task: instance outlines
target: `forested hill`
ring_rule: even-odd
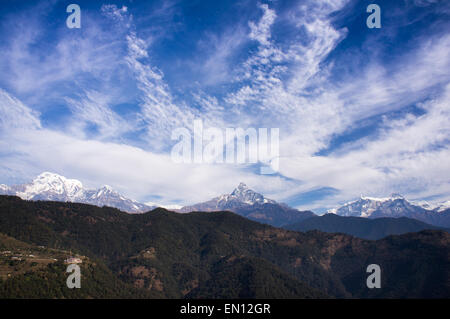
[[[289,230],[302,231],[319,230],[324,232],[333,233],[343,233],[361,238],[374,240],[383,238],[390,235],[398,235],[413,232],[418,232],[424,230],[441,230],[449,232],[449,229],[444,228],[427,224],[418,220],[404,217],[396,218],[377,218],[373,219],[360,217],[344,217],[334,214],[324,214],[326,215],[312,217],[299,222],[284,226],[282,227]]]
[[[112,208],[70,203],[50,202],[28,202],[12,196],[0,196],[0,232],[27,244],[72,252],[84,256],[90,260],[96,260],[123,285],[126,298],[131,285],[145,297],[179,298],[298,298],[339,297],[383,298],[450,297],[449,276],[449,234],[441,231],[426,231],[398,236],[391,236],[379,241],[370,241],[339,234],[328,234],[315,231],[304,233],[280,229],[250,221],[233,213],[225,212],[180,214],[161,209],[156,209],[145,214],[131,215]],[[379,264],[383,270],[382,289],[368,289],[366,285],[366,266],[373,263]],[[15,278],[7,278],[1,285],[5,287]],[[54,276],[55,285],[66,285]],[[90,293],[89,297],[101,297],[99,293]],[[49,272],[62,271],[57,267]],[[81,294],[68,297],[87,297]]]

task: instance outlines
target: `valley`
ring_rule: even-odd
[[[90,275],[93,280],[92,285],[101,284],[95,277],[108,278],[123,290],[115,293],[123,297],[170,298],[425,298],[448,298],[450,289],[448,282],[450,266],[449,253],[450,234],[437,230],[429,230],[397,236],[390,236],[377,241],[369,241],[342,234],[330,234],[314,231],[304,233],[285,230],[249,220],[230,212],[223,212],[179,214],[160,208],[144,214],[127,214],[112,208],[70,203],[24,201],[16,197],[0,196],[0,232],[28,244],[68,251],[84,256],[93,261]],[[379,264],[383,270],[382,289],[367,289],[366,284],[366,266],[373,263]],[[52,268],[50,263],[47,267],[53,285],[64,288],[64,268]],[[115,295],[105,288],[88,292],[92,297]],[[79,291],[72,291],[68,296],[79,298],[87,297],[82,287]]]

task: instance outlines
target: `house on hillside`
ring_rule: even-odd
[[[78,264],[82,263],[82,262],[81,258],[73,257],[69,257],[71,258],[67,258],[64,262],[64,263],[69,264]]]

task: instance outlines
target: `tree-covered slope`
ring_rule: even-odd
[[[229,212],[198,213],[180,214],[161,209],[157,209],[143,215],[130,215],[111,208],[102,208],[81,204],[50,202],[27,202],[15,197],[2,196],[0,200],[0,231],[24,242],[60,249],[71,250],[92,259],[100,259],[119,280],[158,297],[166,298],[201,297],[209,298],[242,296],[264,298],[303,298],[323,296],[336,297],[398,298],[419,297],[450,297],[449,276],[449,234],[441,231],[426,231],[398,236],[391,236],[379,241],[369,241],[342,234],[331,234],[314,231],[304,233],[285,230],[254,222]],[[366,286],[366,266],[373,263],[379,264],[382,270],[382,288],[369,290]]]
[[[446,229],[427,224],[418,220],[404,217],[396,218],[381,218],[371,219],[359,217],[344,217],[333,214],[324,214],[326,215],[309,218],[305,220],[284,226],[285,229],[305,232],[311,230],[317,230],[330,233],[343,233],[365,239],[377,240],[390,235],[398,235],[413,232],[418,232],[424,230],[440,230],[449,231]]]
[[[148,291],[137,289],[132,285],[122,281],[106,267],[101,260],[93,260],[83,256],[76,256],[83,260],[79,265],[81,270],[81,288],[67,288],[66,281],[70,273],[65,273],[68,265],[63,262],[71,256],[71,252],[63,250],[49,248],[26,243],[0,233],[0,298],[150,298],[156,295]]]

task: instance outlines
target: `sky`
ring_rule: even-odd
[[[231,191],[241,182],[268,197],[300,209],[323,211],[361,196],[384,197],[398,192],[409,199],[439,202],[450,198],[450,2],[443,0],[367,0],[180,1],[36,1],[0,0],[0,183],[11,185],[28,182],[45,170],[82,181],[86,187],[95,188],[107,184],[128,197],[144,202],[183,205],[194,204]],[[279,128],[279,164],[274,174],[261,174],[260,163],[177,163],[171,155],[177,141],[172,135],[178,127],[192,132],[195,120],[201,120],[205,128],[215,128],[222,132],[229,128]],[[81,8],[81,28],[68,28],[66,7],[73,2]],[[366,7],[373,2],[381,8],[381,28],[368,28]]]

